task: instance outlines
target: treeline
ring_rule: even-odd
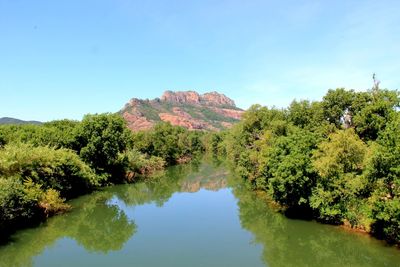
[[[134,133],[127,128],[124,120],[118,114],[98,114],[85,116],[82,121],[61,120],[49,122],[42,125],[0,125],[0,242],[16,229],[37,223],[49,216],[70,209],[64,201],[89,192],[99,187],[112,184],[134,181],[158,171],[163,170],[166,166],[181,162],[187,161],[204,150],[201,140],[202,133],[189,131],[181,127],[176,127],[166,123],[161,123],[155,126],[152,130]]]
[[[312,218],[325,223],[349,225],[354,228],[362,229],[391,243],[400,243],[400,132],[399,93],[393,90],[380,89],[376,85],[372,90],[361,92],[343,89],[329,90],[321,101],[312,102],[305,100],[293,101],[287,109],[270,108],[254,105],[245,113],[242,121],[226,132],[218,133],[208,136],[207,149],[218,155],[226,155],[233,164],[237,174],[244,178],[253,189],[266,191],[273,201],[279,204],[288,216]]]

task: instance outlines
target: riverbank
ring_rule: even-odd
[[[81,122],[65,120],[46,123],[42,125],[14,125],[0,126],[0,135],[1,139],[0,150],[0,242],[6,242],[7,237],[14,231],[18,229],[41,223],[49,217],[67,211],[69,207],[65,202],[66,201],[91,192],[101,187],[119,183],[133,182],[140,176],[148,176],[153,173],[162,170],[167,166],[173,165],[193,157],[204,151],[200,138],[202,133],[192,132],[180,127],[175,127],[168,124],[159,124],[149,131],[134,133],[127,128],[124,120],[118,114],[98,114],[94,115],[86,115]]]
[[[399,174],[400,158],[400,115],[399,111],[400,95],[397,90],[382,89],[376,87],[371,90],[361,91],[347,90],[343,88],[332,89],[328,91],[321,101],[294,100],[289,107],[282,109],[264,107],[255,104],[246,111],[241,121],[228,131],[214,134],[208,150],[218,155],[226,155],[239,177],[247,181],[252,190],[266,191],[275,202],[285,209],[285,213],[290,217],[300,217],[334,225],[349,225],[354,229],[363,229],[379,239],[383,239],[392,244],[400,244],[400,178]]]

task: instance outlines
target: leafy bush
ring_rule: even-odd
[[[3,133],[1,131],[0,134],[0,150],[6,143],[6,138],[5,138]]]
[[[319,219],[325,221],[333,223],[342,223],[348,211],[348,204],[352,202],[357,196],[361,194],[367,183],[363,176],[361,175],[364,167],[364,162],[367,151],[367,146],[355,133],[353,129],[339,131],[330,135],[328,140],[321,142],[318,146],[318,150],[314,151],[313,164],[319,175],[317,181],[317,185],[313,192],[311,199],[311,206],[319,211]]]
[[[242,120],[226,133],[222,142],[218,135],[205,137],[207,151],[217,154],[221,151],[226,151],[228,160],[233,164],[237,175],[245,179],[254,190],[261,190],[269,192],[271,197],[287,211],[294,207],[299,208],[312,209],[312,216],[321,221],[328,223],[349,225],[369,231],[391,243],[400,243],[400,137],[399,92],[374,87],[371,91],[361,92],[340,88],[328,91],[321,101],[315,102],[304,100],[292,102],[289,108],[282,110],[254,105],[243,115]],[[219,142],[224,145],[224,150],[218,147]]]
[[[25,225],[29,222],[36,221],[38,214],[40,214],[40,209],[38,203],[39,194],[27,194],[27,190],[22,183],[19,176],[12,176],[14,177],[2,178],[0,176],[0,237],[12,231],[12,229],[7,228],[17,228]]]
[[[204,147],[201,141],[201,137],[202,133],[198,132],[191,132],[184,128],[183,127],[173,126],[169,123],[166,123],[158,123],[152,130],[138,132],[133,134],[133,147],[143,154],[160,157],[169,165],[175,164],[181,159],[185,157],[191,158],[196,154],[203,151]]]
[[[40,200],[39,201],[39,205],[43,210],[46,216],[50,216],[61,212],[64,212],[70,209],[70,206],[64,202],[65,200],[60,197],[60,193],[57,190],[53,189],[47,189],[41,196]]]
[[[317,174],[312,165],[311,158],[313,150],[316,146],[317,140],[314,134],[304,130],[298,130],[287,136],[281,136],[275,141],[274,145],[269,154],[270,159],[266,165],[266,169],[267,177],[274,200],[287,207],[294,209],[307,208],[309,204],[309,199],[317,178]]]
[[[354,118],[354,122],[356,131],[361,138],[365,140],[376,140],[380,133],[384,131],[387,124],[388,124],[395,112],[395,109],[399,107],[399,93],[396,91],[391,91],[384,89],[386,90],[375,90],[371,92],[369,97],[369,101],[365,103],[358,113],[355,114]]]
[[[74,152],[66,149],[54,149],[47,147],[36,147],[26,144],[10,144],[0,151],[0,175],[7,177],[16,176],[23,180],[30,178],[35,183],[41,185],[44,190],[49,189],[54,189],[60,192],[63,197],[70,198],[86,192],[100,183],[99,178]]]
[[[31,144],[35,146],[48,146],[56,148],[68,148],[72,149],[76,146],[75,141],[75,129],[79,123],[75,121],[65,120],[59,120],[46,123],[43,125],[0,125],[0,136],[4,136],[3,137],[6,143],[27,143]]]
[[[368,176],[370,181],[374,184],[373,188],[374,190],[370,201],[372,205],[372,218],[374,221],[372,228],[373,233],[377,236],[385,239],[392,243],[400,243],[400,116],[397,112],[392,121],[387,126],[385,131],[381,132],[378,141],[378,145],[376,150],[368,167]]]
[[[76,136],[76,150],[83,161],[90,165],[98,174],[117,180],[123,176],[123,172],[124,166],[119,157],[120,153],[124,152],[128,145],[131,139],[131,133],[127,128],[124,120],[118,114],[96,114],[94,115],[86,115],[78,126]]]
[[[163,170],[166,163],[162,158],[155,156],[147,156],[134,149],[131,149],[125,153],[128,162],[127,167],[128,176],[133,178],[136,174],[143,175],[150,175],[158,171]]]

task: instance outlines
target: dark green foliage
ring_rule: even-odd
[[[3,136],[4,140],[8,143],[29,143],[35,146],[50,146],[56,148],[72,148],[76,147],[75,140],[75,134],[76,128],[79,123],[75,121],[65,120],[61,120],[59,121],[55,121],[43,124],[44,125],[4,125],[0,126],[0,136]]]
[[[1,131],[0,134],[0,150],[6,143],[6,138],[5,138],[3,133]]]
[[[318,149],[314,152],[313,164],[319,175],[310,201],[311,206],[318,211],[318,219],[326,222],[337,223],[342,223],[344,219],[348,219],[347,212],[352,209],[350,206],[366,186],[366,182],[364,178],[361,174],[364,167],[364,160],[367,150],[366,144],[362,142],[352,129],[348,129],[339,131],[330,135],[328,140],[323,141],[318,145]],[[358,224],[353,217],[351,224]]]
[[[222,132],[211,132],[204,135],[202,141],[203,144],[207,153],[217,157],[220,156],[224,156],[226,155],[225,140],[227,133],[226,131]]]
[[[173,126],[169,123],[162,122],[156,125],[152,130],[135,133],[133,137],[133,146],[142,153],[159,157],[165,160],[168,165],[174,164],[187,158],[191,158],[196,154],[202,152],[204,148],[201,140],[202,132],[192,132],[182,127]]]
[[[135,149],[131,149],[123,155],[126,156],[127,163],[126,168],[127,173],[128,171],[128,178],[133,180],[137,174],[142,175],[150,175],[155,173],[155,172],[163,170],[166,164],[164,160],[161,157],[145,155],[146,154],[141,153]]]
[[[328,91],[321,102],[293,101],[287,110],[270,109],[256,105],[251,107],[244,115],[242,120],[229,131],[223,140],[227,157],[232,163],[238,176],[244,178],[253,189],[269,192],[270,197],[282,206],[286,212],[296,210],[309,213],[321,222],[337,224],[345,224],[368,231],[392,243],[400,243],[400,139],[399,96],[398,91],[382,90],[376,86],[371,90],[364,92],[348,91],[342,88]],[[216,143],[220,141],[216,135],[206,140],[210,142],[208,150],[216,154],[221,150]]]
[[[318,128],[322,124],[328,122],[324,118],[324,113],[322,108],[322,104],[319,102],[311,102],[306,100],[298,101],[294,100],[291,104],[288,109],[288,120],[296,126],[303,128],[312,130]]]
[[[374,221],[372,229],[375,235],[394,243],[400,243],[400,116],[397,112],[393,119],[388,125],[385,131],[380,134],[376,151],[370,163],[368,175],[370,180],[375,183],[373,195],[371,199],[372,205],[372,214]]]
[[[271,131],[275,134],[280,134],[286,130],[285,119],[285,115],[283,111],[275,109],[269,109],[266,107],[262,107],[259,105],[253,105],[245,112],[241,121],[231,129],[230,133],[227,137],[226,147],[228,156],[233,162],[237,163],[241,153],[255,146],[255,141],[262,139],[264,131],[268,129],[271,125],[276,126]]]
[[[55,189],[60,192],[63,197],[70,198],[86,192],[99,184],[99,179],[89,167],[72,151],[64,149],[54,149],[46,147],[35,147],[25,144],[12,145],[10,144],[0,151],[1,164],[0,165],[0,176],[7,177],[20,177],[22,183],[25,179],[30,179],[35,183],[40,185],[44,189]]]
[[[44,128],[48,128],[48,135],[49,133],[47,144],[45,140],[41,145],[48,145],[53,147],[62,148],[68,148],[73,149],[80,145],[76,143],[76,133],[77,129],[81,122],[70,120],[65,119],[63,120],[59,120],[48,122],[44,124]]]
[[[350,110],[354,95],[353,89],[348,91],[343,88],[339,88],[335,90],[330,89],[327,94],[323,97],[323,101],[321,102],[325,119],[329,122],[334,124],[339,128],[342,122],[342,119],[346,111],[346,110]]]
[[[309,198],[315,185],[317,174],[312,165],[311,159],[312,151],[316,147],[317,139],[312,133],[304,130],[298,130],[287,136],[282,136],[277,138],[273,146],[268,154],[269,160],[266,166],[266,178],[269,183],[273,199],[284,206],[296,209],[308,206]]]
[[[69,199],[87,192],[101,185],[134,180],[137,175],[145,176],[164,169],[166,162],[170,164],[186,161],[204,150],[202,141],[203,132],[192,132],[180,127],[175,127],[168,124],[161,124],[148,132],[135,134],[135,139],[131,132],[126,126],[124,121],[118,114],[97,114],[95,115],[86,115],[81,122],[66,120],[54,121],[40,125],[6,125],[0,126],[0,236],[5,237],[15,229],[31,224],[48,216],[67,210],[69,206],[64,203],[65,198]],[[140,148],[141,152],[135,148]]]
[[[198,131],[191,131],[185,130],[184,132],[179,135],[178,143],[177,144],[180,150],[180,157],[191,157],[199,153],[204,151],[204,146],[202,142],[202,139],[203,133]]]
[[[140,132],[134,135],[134,146],[141,152],[146,154],[151,155],[157,156],[162,158],[169,164],[173,164],[180,157],[180,153],[179,148],[177,145],[179,139],[179,135],[186,131],[181,127],[174,127],[168,123],[159,123],[150,131],[146,131]]]
[[[41,134],[40,132],[42,127],[41,126],[33,125],[0,125],[0,135],[2,135],[5,142],[8,143],[15,143],[19,142],[37,144],[39,139],[42,139]]]
[[[0,204],[3,208],[0,220],[3,228],[15,219],[21,221],[39,214],[54,213],[64,208],[61,197],[70,197],[86,192],[97,185],[125,181],[133,181],[136,175],[146,175],[162,169],[166,165],[185,162],[206,150],[215,155],[227,155],[238,175],[246,180],[249,187],[270,193],[270,197],[287,211],[294,210],[305,212],[322,222],[348,225],[369,231],[390,242],[400,244],[400,131],[399,96],[397,91],[382,90],[374,86],[372,91],[363,92],[347,91],[342,88],[329,91],[321,102],[293,101],[288,109],[271,109],[257,105],[252,106],[244,115],[242,120],[229,131],[218,133],[206,133],[191,131],[165,123],[158,123],[153,129],[132,134],[127,128],[122,118],[114,114],[86,115],[81,123],[66,120],[47,123],[41,126],[30,125],[18,126],[0,126],[0,176]],[[199,114],[182,106],[185,112],[196,114],[216,122],[220,119],[218,114],[206,111]],[[162,110],[170,110],[170,106],[161,106]]]
[[[391,243],[400,243],[400,199],[397,193],[397,197],[390,199],[387,197],[382,196],[381,199],[377,199],[374,203],[372,214],[375,220],[372,226],[372,233],[379,238],[384,239]],[[380,193],[383,195],[384,191]]]
[[[36,220],[37,215],[40,209],[38,203],[39,199],[35,196],[26,193],[26,189],[18,177],[12,177],[4,178],[0,177],[0,241],[8,231],[9,232],[13,230],[7,228],[15,228],[26,225],[28,220]]]
[[[118,114],[96,114],[94,115],[86,115],[78,126],[76,136],[76,141],[77,145],[76,150],[81,158],[93,168],[95,169],[97,173],[109,176],[115,179],[119,179],[123,174],[124,167],[120,157],[120,153],[124,152],[130,141],[131,133],[126,127],[125,122]]]
[[[355,114],[354,118],[354,122],[355,128],[360,137],[366,140],[376,140],[380,132],[384,130],[387,124],[395,112],[395,109],[399,107],[399,96],[397,91],[381,90],[370,91],[369,101],[361,108],[359,112]]]

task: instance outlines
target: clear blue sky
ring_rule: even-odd
[[[398,89],[400,84],[400,1],[304,1],[300,0],[286,1],[248,0],[217,1],[207,0],[198,1],[180,0],[147,1],[113,0],[0,0],[0,117],[6,116],[44,121],[63,118],[80,119],[85,113],[116,112],[132,97],[153,98],[160,96],[164,90],[196,90],[202,93],[213,90],[221,92],[234,99],[239,107],[247,108],[254,103],[270,106],[286,107],[294,98],[315,100],[320,99],[329,88],[341,87],[363,89],[371,87],[373,71],[377,73],[383,87]]]

